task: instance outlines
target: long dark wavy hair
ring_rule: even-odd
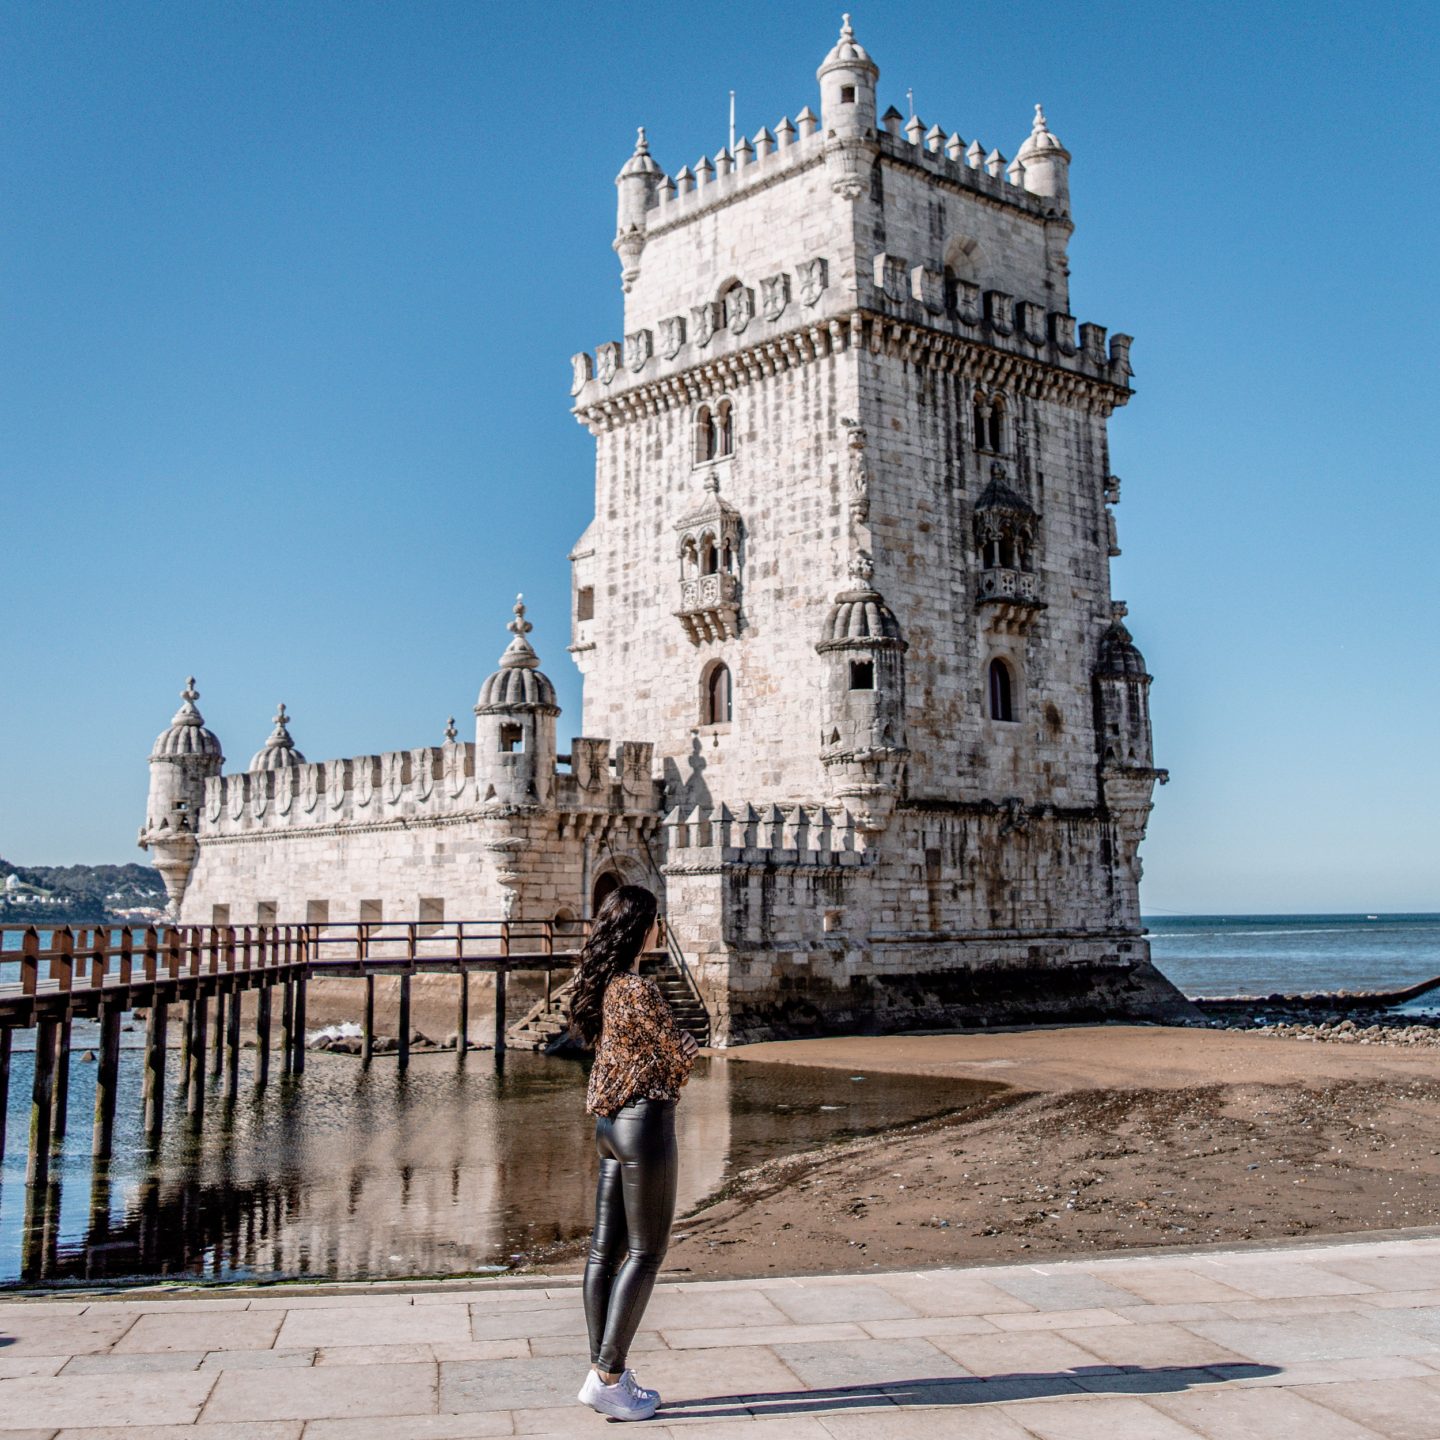
[[[611,978],[631,968],[655,919],[658,906],[655,894],[640,885],[621,885],[601,902],[578,961],[569,1012],[569,1035],[580,1044],[591,1049],[601,1036],[603,998]]]

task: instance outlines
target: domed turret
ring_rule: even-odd
[[[200,823],[206,781],[221,774],[224,758],[218,738],[206,726],[195,702],[199,697],[194,676],[190,676],[182,693],[182,705],[168,728],[157,737],[149,757],[150,777],[146,820],[139,837],[140,848],[150,850],[166,887],[172,915],[177,915],[199,849],[194,835]]]
[[[477,717],[475,766],[478,789],[483,802],[503,805],[542,806],[549,803],[553,789],[556,759],[555,720],[560,713],[553,684],[539,668],[539,659],[526,637],[533,628],[526,618],[523,597],[518,596],[508,628],[514,636],[499,660],[499,668],[484,681],[474,710]]]
[[[839,38],[818,69],[817,76],[821,86],[821,120],[825,134],[846,137],[868,136],[876,128],[876,85],[880,71],[878,67],[855,37],[849,14],[844,14]]]
[[[254,755],[248,768],[251,772],[276,770],[301,766],[306,763],[304,755],[297,750],[287,728],[288,716],[283,702],[280,702],[273,722],[274,728],[264,747]]]
[[[1128,608],[1121,602],[1112,604],[1112,622],[1100,639],[1093,677],[1095,695],[1097,744],[1103,769],[1149,770],[1153,763],[1151,728],[1148,707],[1148,692],[1151,680],[1143,657],[1123,622]]]
[[[1042,106],[1036,103],[1032,131],[1017,154],[1016,161],[1024,167],[1023,179],[1024,187],[1033,193],[1054,198],[1063,210],[1069,209],[1068,168],[1071,156],[1057,136],[1050,132]]]
[[[644,127],[639,127],[634,152],[617,177],[617,233],[613,246],[620,258],[622,266],[622,288],[628,292],[639,273],[639,258],[644,247],[648,211],[657,204],[658,187],[664,175],[650,154]]]

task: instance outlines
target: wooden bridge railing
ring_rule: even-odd
[[[232,1101],[238,1092],[243,993],[255,990],[255,1084],[267,1084],[271,1058],[274,990],[281,994],[281,1064],[285,1074],[304,1072],[307,980],[319,977],[358,977],[365,981],[362,1056],[367,1063],[374,1053],[374,987],[377,974],[399,979],[398,1064],[407,1068],[411,1049],[411,978],[421,972],[459,975],[457,1047],[463,1055],[468,1043],[469,977],[476,972],[495,975],[495,1049],[504,1053],[506,1028],[506,976],[513,971],[545,974],[548,987],[554,970],[572,968],[588,930],[588,922],[458,920],[234,926],[56,926],[42,940],[40,927],[0,925],[0,967],[15,965],[16,975],[0,968],[0,1154],[3,1159],[13,1033],[19,1028],[36,1030],[27,1180],[35,1186],[47,1182],[51,1158],[63,1145],[68,1104],[71,1028],[74,1018],[98,1019],[100,1032],[92,1154],[97,1162],[108,1162],[113,1146],[122,1016],[128,1010],[146,1010],[143,1083],[144,1135],[157,1145],[163,1130],[170,1006],[181,1005],[179,1063],[187,1116],[196,1126],[203,1120],[207,1059],[224,1078],[224,1096]]]

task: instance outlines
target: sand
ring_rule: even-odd
[[[738,1175],[719,1199],[678,1222],[665,1269],[700,1279],[906,1268],[1440,1225],[1440,1083],[1434,1050],[1323,1044],[1229,1031],[1103,1026],[952,1035],[835,1038],[742,1046],[726,1052],[731,1059],[827,1066],[852,1074],[881,1070],[1001,1082],[990,1099],[958,1115],[776,1161]],[[544,1268],[573,1269],[575,1256],[553,1255]]]

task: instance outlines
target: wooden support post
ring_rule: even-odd
[[[294,1059],[294,983],[292,977],[282,981],[282,1013],[281,1017],[282,1045],[281,1049],[282,1073],[292,1074]]]
[[[233,1102],[238,1096],[239,1063],[241,1042],[241,1028],[243,993],[236,987],[229,995],[227,1017],[225,1099]]]
[[[206,1084],[206,1033],[208,1014],[208,1000],[201,994],[193,1003],[191,1016],[192,1030],[188,1056],[187,1088],[187,1114],[192,1124],[198,1128],[203,1122]]]
[[[457,1025],[457,1053],[463,1058],[468,1050],[468,1033],[469,987],[470,978],[468,969],[462,961],[459,977],[459,991]]]
[[[293,1019],[294,1033],[293,1041],[294,1053],[292,1072],[296,1075],[303,1074],[305,1066],[306,1016],[306,995],[307,979],[306,972],[302,969],[297,976],[295,983],[295,994]]]
[[[168,1021],[168,1004],[157,996],[150,1008],[146,1023],[145,1062],[143,1085],[144,1132],[147,1142],[154,1146],[162,1135],[165,1098],[166,1045]]]
[[[3,1165],[6,1145],[6,1119],[8,1112],[8,1102],[12,1044],[12,1030],[8,1026],[0,1029],[0,1165]]]
[[[261,985],[256,997],[256,1068],[255,1075],[256,1085],[262,1088],[268,1084],[271,1044],[273,986],[266,980]]]
[[[53,1089],[54,1109],[51,1130],[51,1153],[57,1155],[62,1151],[68,1123],[68,1098],[72,1032],[72,1022],[68,1011],[58,1023]]]
[[[135,950],[132,929],[128,926],[121,928],[119,944],[119,955],[120,959],[119,974],[120,983],[127,987],[132,983],[134,954]]]
[[[372,973],[364,976],[365,992],[362,1032],[362,1049],[361,1056],[363,1065],[369,1066],[373,1057],[375,995],[375,981]]]
[[[196,1007],[204,1001],[193,997],[183,1002],[181,1017],[181,1041],[179,1061],[180,1089],[188,1093],[191,1065],[191,1053],[193,1049]]]
[[[54,1069],[58,1038],[58,1024],[54,1019],[44,1018],[39,1021],[35,1048],[30,1131],[26,1181],[27,1185],[44,1187],[48,1182],[54,1095]]]
[[[399,1046],[397,1057],[399,1069],[402,1073],[408,1069],[411,1044],[411,975],[405,971],[400,977],[398,1038]]]
[[[211,1062],[212,1073],[219,1075],[224,1061],[224,1043],[226,1031],[226,993],[216,981],[214,1008],[214,1029],[211,1044],[212,1057]]]
[[[99,1018],[100,1034],[100,1050],[96,1082],[92,1150],[95,1161],[108,1162],[113,1152],[114,1124],[119,1073],[122,1008],[119,997],[113,996],[102,999]]]
[[[495,975],[495,1021],[494,1044],[497,1054],[503,1053],[506,1047],[506,997],[507,975],[503,960]]]
[[[506,987],[507,977],[506,968],[510,951],[510,926],[508,922],[502,922],[500,928],[500,949],[502,958],[496,971],[495,982],[495,1049],[497,1056],[502,1055],[506,1047]]]

